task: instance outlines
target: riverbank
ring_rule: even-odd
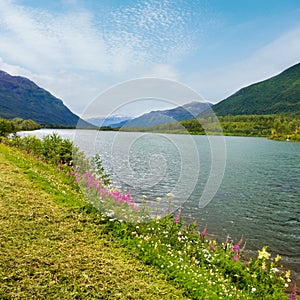
[[[206,229],[200,234],[190,229],[181,227],[180,217],[163,220],[157,220],[148,224],[129,224],[105,219],[87,203],[76,186],[70,184],[71,177],[29,155],[12,148],[0,145],[1,212],[2,233],[0,296],[4,298],[43,298],[51,297],[68,298],[143,299],[185,299],[186,295],[194,299],[258,299],[286,299],[283,290],[284,283],[289,277],[285,271],[277,274],[276,257],[271,258],[265,249],[259,251],[258,259],[246,261],[242,259],[243,253],[241,242],[218,245],[213,241],[205,239]]]
[[[0,145],[0,222],[1,226],[0,269],[0,299],[47,299],[51,298],[68,299],[82,298],[115,299],[188,299],[185,295],[185,290],[177,286],[175,282],[167,281],[166,277],[152,267],[145,265],[126,251],[118,242],[103,234],[99,221],[99,217],[92,213],[86,213],[87,207],[81,195],[74,192],[52,168],[14,149]]]

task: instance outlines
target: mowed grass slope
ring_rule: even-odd
[[[101,223],[95,213],[86,213],[87,206],[80,193],[75,192],[63,180],[62,176],[56,173],[54,169],[14,149],[0,145],[0,299],[186,299],[184,291],[168,280],[155,269],[145,265],[131,255],[114,240],[101,232]]]

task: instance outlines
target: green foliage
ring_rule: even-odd
[[[7,120],[1,119],[0,120],[0,136],[4,137],[11,133],[12,133],[16,132],[16,128],[15,128],[13,123]]]
[[[104,184],[107,185],[111,184],[110,176],[112,175],[105,173],[105,169],[104,169],[100,154],[95,154],[91,159],[90,161],[91,171],[95,173],[97,178],[101,180],[103,180]]]
[[[206,117],[178,122],[163,124],[151,127],[141,128],[122,128],[122,130],[137,131],[175,133],[206,134],[218,134],[242,136],[260,136],[269,137],[275,139],[289,139],[292,141],[299,140],[300,126],[300,117],[273,115],[226,115],[228,116],[212,117]]]
[[[43,139],[43,150],[42,154],[46,161],[56,164],[60,162],[63,164],[71,164],[72,160],[73,146],[73,142],[67,139],[63,139],[58,135],[54,133],[53,134],[45,136]]]
[[[29,153],[31,153],[37,156],[41,159],[49,163],[57,165],[59,163],[69,165],[73,165],[73,151],[79,153],[80,151],[74,146],[72,141],[67,139],[63,139],[55,133],[45,136],[42,140],[34,136],[26,136],[22,138],[15,134],[11,139],[6,139],[6,143],[11,146],[17,147]]]
[[[40,125],[35,122],[31,120],[24,120],[20,118],[16,118],[11,120],[7,120],[3,119],[0,118],[0,137],[5,137],[10,134],[15,133],[18,131],[23,131],[40,129],[41,128]]]
[[[176,282],[188,291],[188,296],[194,299],[238,299],[287,299],[284,290],[288,280],[285,271],[278,269],[278,258],[260,257],[260,250],[257,258],[252,258],[248,261],[244,256],[244,249],[240,247],[241,241],[235,244],[231,241],[220,243],[211,239],[206,239],[205,235],[197,231],[195,225],[183,226],[181,220],[177,223],[173,217],[170,215],[162,219],[156,219],[149,223],[135,224],[120,222],[106,222],[103,226],[104,232],[117,238],[147,265],[153,265],[157,268],[171,280]]]

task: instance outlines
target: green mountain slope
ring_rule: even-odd
[[[0,117],[10,119],[17,117],[33,120],[40,124],[46,124],[70,126],[76,126],[79,119],[79,117],[73,113],[63,104],[62,100],[55,97],[45,90],[36,85],[35,83],[26,78],[18,76],[12,76],[3,71],[0,70]]]
[[[286,115],[295,114],[300,114],[300,62],[279,74],[267,80],[245,87],[226,99],[213,106],[213,109],[217,115],[223,116],[230,114],[234,115],[267,114],[282,114]]]

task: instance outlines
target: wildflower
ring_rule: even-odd
[[[227,245],[229,241],[229,236],[230,238],[229,233],[226,238],[225,245]]]
[[[279,262],[279,261],[281,258],[281,256],[277,254],[277,256],[275,258],[275,262]]]
[[[246,268],[247,267],[249,266],[249,262],[247,260],[245,263]]]
[[[241,236],[241,238],[237,244],[238,245],[240,246],[243,240],[243,236]]]
[[[243,252],[244,251],[246,246],[246,241],[243,246],[240,250],[240,252]]]
[[[169,198],[174,198],[175,197],[173,193],[168,193],[165,195]]]
[[[240,244],[235,244],[232,249],[234,251],[238,251],[240,246],[238,245]]]
[[[256,288],[254,287],[252,287],[251,291],[254,292],[256,291]]]
[[[203,230],[200,235],[202,239],[203,238],[206,236],[207,227],[207,223],[205,227]]]
[[[157,197],[156,199],[160,204],[161,198],[161,197]]]
[[[181,214],[181,210],[178,210],[178,214],[177,215],[174,219],[174,221],[177,225],[179,223]]]
[[[294,287],[292,292],[289,297],[289,300],[297,299],[297,291],[296,284],[294,284]]]
[[[271,254],[266,251],[267,247],[268,246],[266,246],[261,249],[263,250],[258,250],[258,259],[269,259],[269,258]]]
[[[235,254],[233,258],[233,259],[235,262],[238,261],[238,254]]]

